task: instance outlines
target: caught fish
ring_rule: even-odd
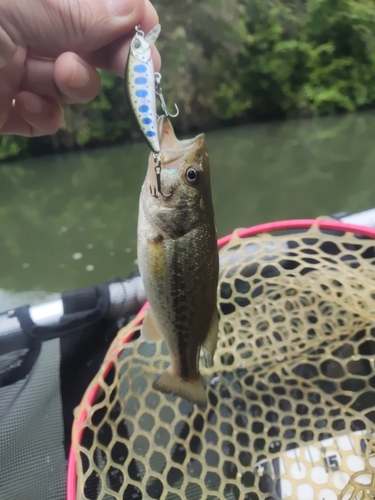
[[[147,311],[142,327],[142,336],[150,341],[165,339],[171,359],[170,367],[152,384],[155,390],[180,396],[202,408],[207,406],[207,398],[199,368],[200,349],[202,349],[207,365],[212,367],[218,333],[217,290],[219,265],[217,243],[210,183],[209,160],[206,152],[204,134],[198,135],[195,139],[179,141],[168,118],[160,117],[158,125],[158,135],[161,145],[162,190],[169,193],[169,197],[154,197],[150,192],[150,186],[154,180],[154,161],[150,154],[148,170],[141,192],[138,225],[138,263],[150,306]]]

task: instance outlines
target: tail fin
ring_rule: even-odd
[[[164,393],[172,393],[177,396],[179,396],[196,405],[203,411],[207,406],[207,397],[201,376],[198,380],[184,380],[179,377],[174,375],[167,369],[153,384],[154,389]]]

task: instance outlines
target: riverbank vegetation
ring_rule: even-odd
[[[157,44],[162,56],[162,88],[170,107],[176,102],[180,109],[180,115],[174,120],[175,128],[180,133],[268,119],[324,115],[375,107],[375,3],[371,0],[188,0],[181,2],[154,0],[163,29]],[[140,137],[127,106],[122,78],[102,73],[102,90],[98,98],[88,105],[71,106],[67,108],[64,128],[53,136],[28,140],[17,137],[2,137],[0,145],[0,159],[20,154],[33,154],[125,142]]]

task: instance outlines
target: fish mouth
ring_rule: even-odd
[[[177,139],[172,125],[167,116],[161,116],[158,120],[158,135],[163,159],[163,163],[165,166],[202,147],[204,143],[204,134],[201,134],[194,138],[181,140]]]

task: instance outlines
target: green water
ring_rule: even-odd
[[[149,151],[144,143],[80,153],[32,159],[16,163],[0,165],[0,311],[25,303],[40,302],[54,293],[99,283],[115,276],[125,277],[135,268],[136,250],[136,228],[139,192],[144,176]],[[351,213],[375,207],[375,112],[339,117],[262,124],[207,133],[207,144],[211,162],[214,205],[219,237],[237,228],[285,218],[309,218],[344,210]]]

